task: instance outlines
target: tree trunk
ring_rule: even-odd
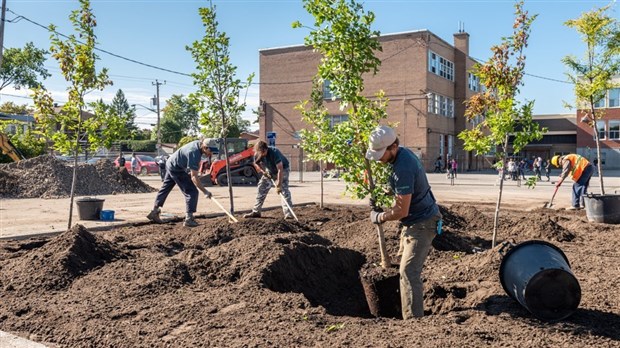
[[[508,135],[505,140],[505,144],[502,159],[502,169],[501,173],[499,190],[496,205],[494,216],[494,220],[492,240],[492,249],[496,246],[497,233],[501,203],[502,196],[503,190],[503,184],[506,171],[506,167],[505,165],[507,157],[506,151],[508,142]]]
[[[78,122],[77,133],[75,142],[74,157],[74,164],[72,176],[72,181],[70,195],[70,203],[68,223],[68,230],[71,229],[72,223],[72,217],[74,198],[75,189],[77,177],[78,155],[79,144],[79,140],[81,127],[81,121],[82,111],[80,107],[79,121]]]
[[[600,139],[598,135],[598,131],[594,112],[592,113],[593,117],[593,127],[595,139],[597,154],[596,152],[598,174],[599,178],[600,190],[602,195],[605,195],[602,168],[601,154],[600,143]]]

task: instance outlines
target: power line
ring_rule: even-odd
[[[116,54],[106,50],[96,47],[94,49],[120,59],[151,68],[179,75],[191,77],[191,74],[176,71],[169,69],[163,68],[150,64],[142,62]],[[17,16],[15,19],[9,21],[7,22],[15,23],[22,19],[23,19],[50,32],[52,32],[67,39],[70,38],[66,35],[54,30],[51,30],[47,27],[24,16],[20,15],[9,9],[6,10]],[[83,42],[77,41],[81,43]]]

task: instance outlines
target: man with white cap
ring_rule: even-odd
[[[380,126],[372,131],[369,140],[369,148],[366,154],[367,159],[376,161],[389,165],[392,169],[389,180],[389,184],[396,197],[394,206],[384,212],[379,208],[372,211],[369,219],[375,224],[380,224],[392,220],[399,220],[403,227],[401,234],[399,254],[402,255],[400,265],[400,288],[403,320],[423,316],[423,287],[421,277],[423,265],[432,245],[432,241],[439,230],[438,226],[441,216],[421,162],[411,150],[399,146],[399,141],[393,129],[387,126]]]
[[[199,165],[203,154],[210,158],[214,149],[217,149],[214,140],[208,138],[206,139],[193,141],[183,146],[171,155],[166,164],[166,173],[163,180],[162,186],[159,191],[156,198],[153,209],[147,216],[148,219],[156,223],[163,223],[160,217],[160,207],[162,207],[168,195],[176,184],[178,185],[186,200],[186,217],[184,223],[184,227],[194,227],[198,226],[192,214],[196,212],[198,199],[198,190],[202,191],[206,198],[211,198],[211,194],[208,190],[204,188],[199,176]]]

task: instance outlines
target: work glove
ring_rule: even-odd
[[[384,213],[382,209],[379,207],[374,207],[370,214],[370,218],[371,222],[378,225],[383,223],[381,220]]]
[[[212,197],[212,193],[210,191],[206,191],[205,194],[205,196],[207,199],[211,199]]]
[[[282,192],[282,186],[280,185],[279,184],[276,188],[278,194],[282,194],[283,190]]]
[[[264,175],[267,179],[272,180],[273,180],[273,179],[269,172],[265,171],[264,173],[263,171],[263,177]]]

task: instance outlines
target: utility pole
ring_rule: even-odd
[[[6,4],[6,0],[2,0],[2,5],[0,19],[0,66],[2,65],[3,57],[3,50],[4,34],[5,24]]]
[[[156,78],[156,82],[151,83],[156,86],[156,95],[155,100],[157,116],[157,145],[156,143],[157,150],[157,154],[160,155],[161,153],[161,139],[160,118],[160,97],[159,86],[164,84],[166,83],[165,79],[163,83],[159,82]]]

